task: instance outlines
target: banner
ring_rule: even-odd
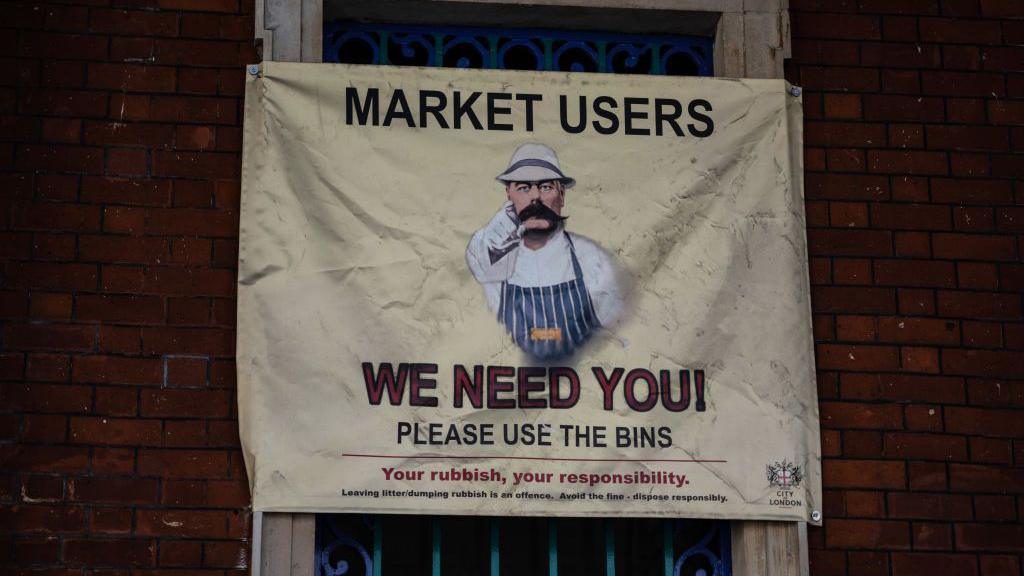
[[[782,80],[741,80],[279,63],[269,62],[247,80],[238,298],[238,369],[241,436],[256,510],[543,516],[699,517],[818,521],[821,500],[819,446],[801,173],[801,104]]]

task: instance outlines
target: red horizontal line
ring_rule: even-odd
[[[484,459],[517,460],[564,461],[597,462],[662,462],[685,463],[726,463],[728,460],[704,459],[626,459],[604,458],[560,458],[517,456],[455,456],[433,455],[391,455],[343,453],[343,457],[375,458],[390,459]]]

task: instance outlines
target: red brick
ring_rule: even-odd
[[[869,520],[839,519],[827,520],[826,543],[830,548],[855,549],[888,550],[910,549],[909,525],[905,522]]]
[[[898,429],[902,427],[902,411],[898,405],[890,404],[847,403],[822,402],[820,406],[821,414],[820,419],[822,428],[857,429]]]
[[[88,86],[92,88],[128,92],[174,92],[176,83],[175,68],[166,67],[120,64],[90,63],[88,67]]]
[[[860,92],[876,92],[880,87],[879,75],[876,70],[872,69],[849,67],[809,67],[802,67],[802,80],[806,88],[813,90],[830,90]]]
[[[852,39],[878,39],[881,35],[880,21],[877,17],[829,14],[795,13],[792,22],[794,35],[803,38]]]
[[[163,567],[180,567],[197,566],[201,564],[202,554],[202,541],[174,540],[166,539],[161,541],[160,548],[159,564]]]
[[[930,574],[956,574],[960,576],[974,576],[978,575],[975,557],[971,555],[951,554],[893,553],[892,558],[892,576],[916,576]]]
[[[899,148],[924,148],[924,129],[920,125],[912,124],[893,124],[889,126],[888,135],[889,146]]]
[[[163,382],[163,362],[158,359],[122,357],[116,356],[79,356],[74,358],[73,369],[73,381],[78,382],[117,384],[157,385]]]
[[[106,59],[107,53],[107,40],[104,36],[64,34],[31,33],[22,33],[20,38],[19,55],[35,58],[54,59],[68,59],[102,61]]]
[[[989,408],[947,407],[945,411],[946,428],[950,433],[1017,438],[1024,438],[1024,419],[1020,418],[1020,413],[1012,410],[998,410]]]
[[[927,127],[927,137],[928,147],[933,149],[954,150],[1006,150],[1009,146],[1009,131],[1004,127],[932,125]]]
[[[972,509],[970,497],[965,495],[939,494],[927,494],[897,492],[888,494],[889,517],[904,519],[968,520],[972,519]]]
[[[956,283],[955,265],[950,262],[943,262],[928,260],[874,260],[874,280],[877,285],[913,287],[955,287]]]
[[[878,332],[880,341],[887,342],[927,344],[955,344],[959,342],[958,322],[953,321],[925,318],[914,318],[890,317],[878,319]]]
[[[980,70],[982,57],[980,49],[976,46],[950,45],[944,45],[942,48],[942,60],[944,69],[963,70]]]
[[[992,208],[964,206],[964,207],[954,207],[954,226],[959,231],[965,231],[982,232],[991,231],[994,227],[994,216]]]
[[[933,238],[933,251],[938,258],[982,260],[1015,261],[1017,257],[1015,244],[1013,236],[1003,236],[972,234],[935,234]]]
[[[817,199],[848,200],[881,200],[889,197],[889,185],[887,177],[866,175],[808,174],[806,180],[806,192],[808,198]]]
[[[6,506],[0,506],[0,526],[4,526],[5,530],[12,530],[21,533],[72,533],[81,530],[84,523],[84,516],[83,509],[79,507],[40,505]]]
[[[990,100],[987,102],[989,119],[994,123],[998,125],[1024,125],[1024,101],[1008,100]]]
[[[833,261],[833,282],[836,284],[858,284],[865,285],[871,283],[871,272],[870,261],[866,259],[842,259],[838,258]]]
[[[1004,79],[1000,74],[973,72],[925,71],[921,73],[923,91],[932,95],[988,97],[1000,97],[1006,94]]]
[[[68,484],[68,499],[74,501],[96,503],[140,504],[153,504],[159,501],[159,481],[155,479],[125,478],[110,477],[81,477],[69,479]]]
[[[229,461],[227,452],[216,450],[154,450],[141,450],[138,457],[138,474],[145,476],[158,476],[172,478],[227,478]]]
[[[147,175],[149,171],[148,162],[148,155],[145,150],[133,149],[108,149],[107,152],[105,174],[113,176]]]
[[[905,488],[906,476],[904,463],[900,461],[862,460],[825,460],[823,464],[823,486],[835,488],[843,487],[877,489],[888,488]]]
[[[812,288],[812,301],[814,310],[818,312],[831,312],[857,314],[891,314],[897,311],[895,290],[884,288],[862,288],[821,286]]]
[[[141,329],[133,327],[107,326],[100,325],[99,330],[99,341],[98,352],[103,353],[128,354],[137,354],[141,353]]]
[[[1024,383],[995,380],[969,379],[968,384],[969,400],[970,404],[985,406],[1024,406]]]
[[[40,319],[46,319],[65,320],[70,319],[72,307],[72,298],[70,294],[54,293],[37,293],[32,295],[31,302],[31,314],[33,318]]]
[[[161,322],[164,318],[164,304],[161,298],[151,296],[121,295],[104,295],[84,294],[78,296],[76,300],[76,316],[78,320],[107,322],[153,324]]]
[[[100,218],[101,212],[99,207],[75,204],[57,203],[24,203],[15,206],[15,216],[18,228],[51,232],[62,230],[81,232],[86,231],[95,231],[100,229]]]
[[[900,43],[862,43],[861,48],[862,65],[898,68],[941,68],[942,60],[938,46]]]
[[[129,179],[96,177],[84,177],[82,184],[82,196],[84,201],[147,206],[160,206],[169,204],[171,186],[168,180]]]
[[[79,417],[71,419],[71,442],[80,443],[106,445],[155,445],[161,442],[161,422],[157,420],[123,419],[96,417]]]
[[[949,464],[950,484],[950,490],[957,492],[986,493],[1004,494],[1011,493],[1024,493],[1024,468],[1009,468],[1001,466],[997,466],[966,464]]]
[[[89,539],[69,539],[64,542],[63,555],[69,565],[94,567],[109,566],[120,566],[143,567],[151,566],[155,563],[157,544],[152,540],[130,539]]]
[[[3,386],[1,397],[4,401],[4,405],[9,408],[26,412],[41,412],[80,413],[90,410],[92,391],[87,387],[77,386],[11,383]]]
[[[965,322],[963,328],[963,339],[965,346],[988,348],[997,348],[1002,346],[1002,336],[1001,325],[997,323],[975,322]]]
[[[176,122],[230,124],[237,122],[237,100],[229,98],[177,96],[153,96],[150,102],[150,109],[149,114],[152,120]],[[194,173],[187,177],[200,177]]]
[[[103,416],[138,416],[138,392],[132,387],[110,386],[112,387],[96,387],[93,414]]]
[[[89,29],[94,32],[119,35],[160,36],[176,36],[178,29],[178,23],[179,15],[174,13],[133,10],[134,11],[121,10],[93,9],[90,14]]]
[[[153,124],[113,122],[87,122],[84,129],[84,140],[87,144],[98,145],[131,146],[166,147],[173,136],[174,130],[172,126],[160,124]]]
[[[869,150],[867,159],[870,172],[903,174],[944,175],[949,172],[946,154],[941,152],[882,150]]]
[[[877,370],[888,371],[897,370],[899,366],[898,348],[885,346],[843,345],[833,344],[819,344],[817,348],[817,361],[819,369],[854,370]]]
[[[192,267],[187,268],[175,267],[149,267],[144,272],[143,285],[139,291],[172,296],[233,296],[235,292],[235,273],[231,270],[215,269]]]
[[[986,319],[1019,319],[1021,315],[1021,305],[1020,298],[1015,295],[994,293],[939,291],[937,296],[940,315],[951,317]]]
[[[1002,551],[1019,553],[1024,551],[1024,524],[971,524],[956,524],[955,529],[958,549],[969,551],[979,550],[984,551]]]
[[[971,462],[986,464],[992,464],[1011,465],[1013,460],[1012,443],[1011,439],[999,439],[979,437],[970,437]]]
[[[1009,182],[997,180],[957,179],[932,179],[932,192],[934,201],[948,203],[979,204],[1008,204],[1013,202],[1012,186]]]
[[[143,416],[160,417],[228,417],[231,394],[221,390],[211,390],[207,391],[191,389],[185,390],[162,389],[143,391],[141,399],[141,411]]]
[[[35,350],[88,351],[92,349],[95,338],[94,328],[88,326],[35,324],[27,325],[7,324],[4,328],[4,339],[7,349],[22,350]]]
[[[130,237],[106,235],[104,236],[81,236],[79,242],[80,260],[87,261],[113,263],[158,264],[166,262],[169,258],[169,244],[167,239],[147,237]]]
[[[945,108],[944,101],[940,98],[909,96],[885,95],[872,95],[864,95],[864,116],[866,120],[939,122],[945,120]]]
[[[919,372],[935,374],[939,372],[939,361],[938,350],[934,348],[920,347],[909,347],[905,346],[900,349],[900,361],[901,369],[906,372]]]
[[[967,443],[964,437],[936,434],[894,433],[886,433],[884,437],[884,455],[890,457],[923,460],[967,461]]]
[[[875,340],[877,336],[876,324],[876,318],[869,316],[840,316],[836,318],[836,335],[839,340],[859,342],[869,342]]]

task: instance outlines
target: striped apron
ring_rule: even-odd
[[[555,359],[570,355],[584,343],[600,327],[570,236],[566,234],[569,245],[574,279],[550,286],[536,287],[521,287],[505,281],[502,286],[498,317],[519,347],[532,356],[539,359]]]

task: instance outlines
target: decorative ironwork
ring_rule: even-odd
[[[629,35],[621,34],[531,29],[415,26],[408,25],[368,24],[346,21],[325,23],[323,58],[325,62],[383,65],[588,72],[685,76],[711,76],[713,72],[713,38],[699,36]]]
[[[475,518],[471,517],[424,517],[336,515],[320,514],[317,518],[316,541],[316,576],[350,576],[479,574],[522,573],[574,576],[594,573],[663,576],[731,576],[730,524],[725,521],[695,520],[648,520],[616,519],[596,520]]]

